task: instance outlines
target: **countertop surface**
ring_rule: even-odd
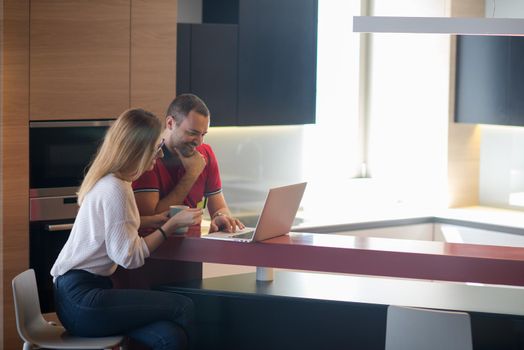
[[[300,222],[291,230],[303,232],[335,232],[346,229],[364,229],[368,228],[407,225],[421,223],[442,222],[500,231],[504,232],[524,234],[524,211],[512,210],[480,206],[435,210],[408,208],[399,206],[385,209],[376,208],[378,210],[362,209],[353,211],[349,210],[343,213],[336,209],[329,215],[304,211],[297,214]]]
[[[260,242],[246,243],[204,239],[199,237],[172,237],[153,253],[152,257],[158,259],[217,263],[341,273],[462,282],[472,282],[524,286],[524,248],[414,240],[311,233],[290,233],[288,234]]]
[[[524,286],[524,247],[503,246],[371,237],[362,237],[347,235],[325,234],[342,229],[363,229],[382,225],[382,227],[408,225],[420,222],[448,222],[476,226],[524,235],[524,212],[478,207],[445,210],[438,213],[398,211],[391,211],[385,216],[366,212],[367,216],[348,215],[346,220],[325,218],[325,224],[320,223],[321,218],[316,216],[317,221],[310,220],[306,215],[301,225],[293,228],[300,231],[261,242],[245,243],[210,240],[197,237],[175,237],[164,244],[153,254],[153,258],[265,267],[366,275],[460,282],[469,282],[521,286]]]
[[[524,234],[524,212],[478,206],[444,210],[437,212],[400,209],[376,212],[364,210],[360,212],[334,212],[332,217],[304,212],[298,212],[302,222],[293,228],[303,232],[295,232],[262,242],[250,243],[229,242],[203,239],[198,237],[172,238],[153,253],[153,258],[186,261],[193,261],[326,272],[331,274],[303,274],[287,275],[277,271],[275,282],[267,293],[286,293],[278,288],[278,281],[299,278],[308,281],[308,287],[302,290],[304,297],[372,303],[403,305],[518,315],[524,315],[524,305],[520,301],[524,295],[524,247],[493,246],[485,245],[327,234],[331,229],[361,229],[379,227],[410,225],[416,223],[450,223],[488,229],[496,229],[517,234]],[[332,291],[325,288],[315,289],[314,285],[327,282],[337,286]]]

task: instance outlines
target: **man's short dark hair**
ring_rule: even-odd
[[[204,102],[197,96],[193,94],[181,94],[174,99],[169,106],[167,111],[166,116],[173,116],[178,126],[187,116],[191,111],[198,113],[207,117],[209,117],[210,113],[208,108]]]

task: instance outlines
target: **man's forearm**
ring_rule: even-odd
[[[183,204],[184,199],[185,199],[196,181],[198,177],[193,175],[189,173],[186,173],[168,195],[163,198],[159,201],[156,209],[156,213],[159,213],[169,209],[169,205],[178,205]]]
[[[229,209],[226,205],[225,207],[220,208],[216,210],[212,213],[210,213],[210,215],[212,219],[219,215],[222,215],[231,216],[231,214]]]

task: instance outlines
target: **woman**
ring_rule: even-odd
[[[79,211],[69,238],[58,257],[51,271],[54,281],[57,313],[65,328],[72,334],[82,336],[104,336],[118,334],[125,334],[155,349],[183,349],[192,339],[193,304],[190,299],[176,294],[148,290],[114,289],[109,276],[114,273],[118,265],[130,269],[142,266],[145,259],[178,228],[201,223],[202,209],[187,209],[167,220],[158,220],[161,226],[146,237],[139,237],[138,232],[140,218],[130,183],[147,170],[152,169],[156,160],[162,157],[161,122],[152,114],[141,109],[132,109],[123,113],[109,129],[101,146],[78,192]]]

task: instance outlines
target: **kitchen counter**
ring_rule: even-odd
[[[210,240],[194,237],[173,237],[156,250],[152,257],[158,259],[230,264],[353,274],[462,282],[470,282],[524,286],[524,248],[467,244],[365,237],[311,233],[292,233],[258,243],[245,243]]]
[[[398,211],[374,217],[374,213],[357,217],[354,212],[349,220],[313,220],[305,215],[301,216],[302,221],[293,229],[310,232],[295,232],[263,242],[243,243],[209,240],[196,237],[172,238],[158,249],[152,257],[160,259],[204,262],[326,272],[329,274],[277,271],[272,282],[255,281],[255,274],[236,275],[164,285],[164,290],[185,294],[194,299],[200,311],[200,328],[213,345],[222,344],[228,349],[236,336],[227,333],[233,324],[235,330],[261,322],[261,326],[274,325],[269,334],[278,334],[279,329],[286,329],[286,340],[296,334],[300,336],[308,324],[301,325],[302,317],[276,324],[274,317],[286,307],[297,306],[285,315],[312,315],[313,319],[332,319],[336,309],[344,316],[353,315],[353,319],[338,319],[327,327],[326,338],[335,341],[342,335],[349,335],[340,342],[346,346],[355,340],[355,348],[382,348],[387,306],[391,304],[468,311],[472,318],[472,331],[476,346],[480,348],[511,347],[522,339],[522,318],[524,310],[521,300],[524,292],[524,248],[429,241],[330,234],[339,230],[376,228],[409,225],[420,223],[446,223],[524,235],[524,213],[477,207],[464,209],[453,209],[435,214],[421,211],[417,213]],[[376,334],[380,344],[373,347],[357,342],[358,334]],[[283,336],[279,336],[267,347],[278,348]],[[329,303],[333,303],[333,310],[325,311]],[[289,328],[289,324],[299,324],[296,330]],[[311,310],[324,310],[319,315],[313,314]],[[306,340],[304,347],[313,344]],[[252,334],[253,330],[249,329],[244,333]]]
[[[208,240],[197,237],[171,238],[152,255],[152,260],[171,261],[198,262],[317,271],[349,274],[463,282],[524,286],[524,247],[519,247],[486,245],[371,237],[360,237],[349,235],[326,234],[326,232],[337,232],[336,228],[351,229],[378,227],[402,226],[420,222],[448,222],[523,234],[524,212],[507,211],[481,207],[446,210],[436,216],[420,211],[420,216],[404,211],[390,211],[388,216],[372,219],[373,213],[357,222],[355,212],[349,220],[325,226],[316,226],[307,218],[294,229],[307,232],[299,232],[258,243],[242,243]]]
[[[335,211],[330,219],[310,212],[303,212],[298,214],[301,222],[293,227],[292,231],[305,232],[332,233],[341,231],[366,229],[419,224],[426,223],[446,223],[476,228],[524,235],[524,211],[520,211],[478,206],[449,209],[434,211],[400,207],[388,207],[387,209],[350,211],[343,215]]]

